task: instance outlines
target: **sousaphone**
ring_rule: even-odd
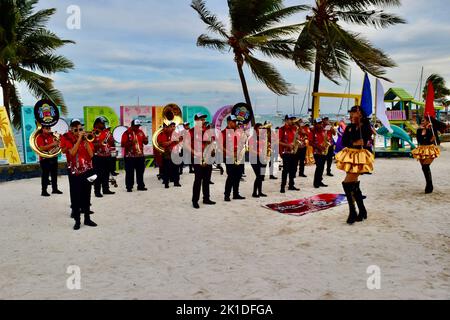
[[[171,123],[175,123],[176,127],[183,123],[182,111],[181,110],[179,106],[175,104],[169,104],[163,108],[162,114],[163,120],[163,124],[167,126],[171,124]],[[154,133],[152,138],[153,146],[154,149],[161,153],[164,153],[164,148],[161,147],[158,143],[158,136],[162,133],[164,126],[162,126]]]
[[[30,145],[32,149],[35,153],[41,157],[46,159],[58,157],[61,152],[61,149],[59,145],[51,150],[47,151],[43,151],[38,147],[36,139],[42,132],[43,127],[57,128],[59,132],[52,132],[55,141],[60,141],[60,137],[68,131],[68,125],[64,120],[60,119],[60,115],[58,107],[50,100],[41,100],[36,103],[34,110],[34,114],[37,126],[37,128],[30,137]]]

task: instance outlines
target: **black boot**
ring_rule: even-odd
[[[259,197],[267,197],[267,195],[262,192],[262,188],[263,180],[262,178],[259,182],[258,189],[258,193]]]
[[[77,231],[78,230],[79,230],[81,226],[79,214],[78,217],[73,218],[75,219],[75,224],[73,228],[73,229]]]
[[[258,188],[259,183],[257,178],[254,183],[254,185],[252,197],[255,198],[259,198],[259,194],[258,192],[259,186]]]
[[[356,221],[360,222],[364,220],[367,220],[367,211],[364,204],[364,198],[360,189],[360,182],[357,182],[355,185],[355,189],[354,194],[355,200],[359,210],[359,214],[356,220]]]
[[[342,183],[347,199],[349,207],[350,213],[349,211],[349,216],[347,222],[347,223],[351,225],[355,223],[357,219],[357,214],[355,206],[354,192],[355,188],[355,183],[344,183],[346,182]]]
[[[50,197],[50,194],[46,191],[48,190],[42,190],[41,195],[43,197]]]
[[[430,194],[434,191],[433,190],[432,176],[431,171],[429,163],[428,165],[422,165],[422,170],[423,170],[426,181],[426,187],[425,192],[426,194]]]
[[[97,227],[97,224],[90,219],[90,215],[89,214],[85,214],[84,225],[91,227]]]

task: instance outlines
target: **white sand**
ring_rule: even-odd
[[[40,179],[0,184],[2,209],[0,215],[0,299],[359,299],[450,299],[450,167],[450,151],[444,149],[442,157],[432,165],[435,187],[434,195],[424,195],[425,182],[419,164],[411,159],[377,159],[375,175],[362,177],[362,190],[370,197],[365,201],[369,212],[369,221],[352,226],[346,226],[347,205],[302,217],[284,216],[261,207],[264,201],[251,199],[243,202],[223,203],[224,178],[214,172],[212,194],[218,205],[196,211],[190,207],[192,176],[186,174],[181,178],[185,188],[165,190],[157,183],[155,170],[147,170],[146,181],[149,192],[129,194],[123,191],[124,175],[119,176],[121,185],[116,196],[100,199],[93,198],[94,219],[100,226],[94,230],[84,226],[77,233],[72,230],[73,220],[69,219],[68,181],[66,177],[59,179],[64,196],[54,196],[49,200],[40,197]],[[279,181],[264,183],[264,191],[271,196],[266,203],[303,198],[318,193],[312,186],[313,166],[307,169],[308,178],[300,181],[301,192],[279,195]],[[66,289],[66,268],[77,264],[81,269],[81,290],[73,291]],[[367,290],[367,267],[374,264],[381,268],[381,290]],[[341,193],[342,173],[335,170],[336,177],[324,179],[331,186],[323,192]],[[254,172],[247,168],[247,182],[242,184],[242,193],[250,198]]]

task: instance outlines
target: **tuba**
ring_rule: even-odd
[[[52,101],[46,100],[41,100],[36,103],[34,110],[34,114],[37,125],[37,129],[34,131],[30,137],[30,146],[35,153],[42,158],[47,159],[58,157],[61,153],[61,149],[59,145],[61,134],[64,134],[63,130],[68,130],[68,125],[64,120],[60,119],[60,115],[58,107]],[[53,133],[54,139],[58,144],[56,147],[48,151],[42,151],[37,144],[37,137],[42,133],[42,129],[44,126],[53,128],[53,127],[57,126],[63,128],[64,128],[61,132]],[[65,124],[67,128],[62,126]]]
[[[165,125],[169,125],[173,122],[177,126],[183,123],[182,112],[180,108],[180,107],[175,104],[170,104],[163,108],[162,117],[163,115],[163,122]],[[158,136],[162,133],[163,129],[163,125],[154,133],[152,138],[153,146],[158,152],[163,153],[165,152],[164,148],[161,147],[158,142]]]
[[[271,159],[272,155],[272,140],[271,142],[272,134],[272,127],[273,127],[272,123],[268,123],[258,128],[267,130],[266,143],[265,142],[266,148],[266,163],[269,163]]]

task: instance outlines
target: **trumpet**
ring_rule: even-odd
[[[95,141],[95,139],[99,137],[101,133],[101,131],[97,129],[90,132],[86,132],[84,137],[87,141],[91,143]]]

